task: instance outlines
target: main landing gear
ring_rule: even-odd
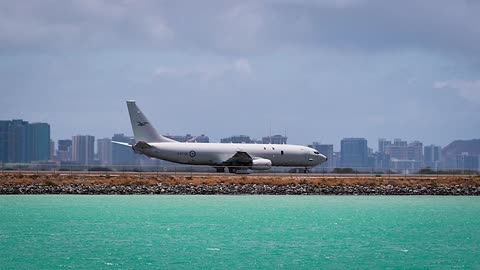
[[[217,173],[225,173],[225,167],[213,167],[215,168]],[[238,168],[234,167],[228,167],[228,172],[231,173],[236,173],[238,172]]]

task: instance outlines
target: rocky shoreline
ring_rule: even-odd
[[[350,186],[299,184],[280,185],[258,184],[226,184],[204,185],[183,184],[165,185],[161,184],[153,185],[90,185],[78,184],[56,185],[29,184],[3,185],[0,186],[0,194],[6,195],[21,194],[67,194],[90,195],[121,195],[148,194],[171,195],[419,195],[480,196],[480,186],[476,185],[434,185],[430,186],[400,185],[380,185],[376,186],[368,185],[354,185]]]
[[[108,195],[152,194],[167,195],[431,195],[480,196],[480,176],[358,176],[345,176],[333,175],[329,176],[301,175],[296,176],[256,175],[176,175],[167,174],[127,175],[119,174],[115,175],[69,174],[4,173],[0,175],[0,195],[27,194],[55,194]]]

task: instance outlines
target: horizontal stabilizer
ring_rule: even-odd
[[[110,141],[113,143],[125,146],[132,147],[132,145],[128,143],[115,141]]]

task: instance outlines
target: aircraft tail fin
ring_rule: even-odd
[[[147,143],[164,142],[175,142],[177,141],[159,135],[155,129],[151,124],[146,117],[138,107],[135,101],[131,100],[127,101],[127,105],[129,113],[134,136],[136,142],[142,141]]]

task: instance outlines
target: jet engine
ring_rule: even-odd
[[[255,158],[257,159],[253,159],[249,167],[250,169],[255,170],[267,170],[271,169],[272,165],[272,164],[271,160],[262,158]]]

